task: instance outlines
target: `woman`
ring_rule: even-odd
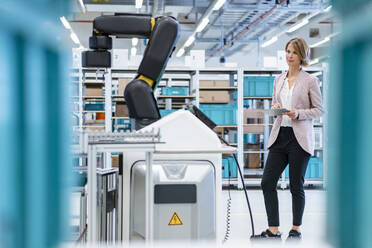
[[[263,191],[268,222],[268,229],[261,234],[261,238],[281,238],[281,234],[278,229],[279,225],[279,216],[277,192],[276,190],[278,180],[288,163],[289,169],[290,190],[292,197],[293,226],[288,235],[288,239],[301,239],[302,236],[300,230],[305,203],[305,195],[303,187],[305,174],[310,156],[314,154],[314,137],[312,120],[319,117],[323,113],[322,104],[322,98],[317,78],[302,70],[302,66],[308,66],[309,49],[304,39],[299,38],[295,38],[288,41],[285,47],[286,53],[286,60],[289,67],[289,70],[276,77],[274,83],[272,101],[272,108],[285,108],[291,110],[283,115],[276,118],[271,132],[268,145],[269,149],[269,153],[264,170],[261,185]]]

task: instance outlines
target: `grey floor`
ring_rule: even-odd
[[[303,239],[301,243],[301,247],[311,247],[316,244],[320,247],[328,247],[325,239],[326,197],[326,192],[322,190],[306,190],[306,203],[301,230],[303,235]],[[230,241],[233,243],[250,243],[249,238],[251,231],[250,219],[244,193],[244,191],[236,190],[231,190],[231,226]],[[261,190],[248,190],[248,194],[251,205],[254,218],[255,228],[256,235],[267,228],[267,220],[266,216],[263,196]],[[280,221],[281,224],[279,229],[283,234],[282,239],[285,240],[292,225],[292,214],[291,210],[292,206],[291,194],[289,190],[278,190]],[[222,205],[226,207],[226,201],[228,197],[228,191],[224,189],[223,193],[224,197]]]
[[[301,243],[291,244],[286,243],[285,240],[292,225],[291,198],[291,194],[289,190],[282,190],[278,189],[279,206],[280,216],[280,231],[283,233],[282,238],[282,242],[269,243],[269,242],[250,242],[251,228],[249,214],[245,198],[244,191],[240,190],[230,190],[232,200],[231,205],[231,224],[230,237],[228,241],[222,244],[221,242],[213,243],[191,243],[185,242],[167,243],[155,243],[152,247],[156,248],[159,247],[175,246],[179,248],[201,247],[205,248],[212,247],[231,247],[235,248],[242,247],[306,247],[327,248],[332,247],[325,241],[326,196],[326,192],[322,190],[306,190],[306,203],[302,228],[303,239]],[[248,194],[253,212],[256,234],[258,234],[267,228],[267,223],[264,203],[262,191],[249,189]],[[228,190],[223,190],[223,198],[220,204],[226,208],[228,196]],[[132,244],[128,247],[140,248],[148,246],[142,244]],[[74,203],[78,215],[78,199]],[[225,224],[226,216],[221,216],[222,223]],[[74,243],[61,247],[76,247]],[[87,247],[98,247],[92,244]],[[121,244],[114,247],[124,247]],[[113,247],[102,245],[100,247]]]

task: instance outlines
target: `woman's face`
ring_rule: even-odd
[[[288,66],[296,67],[300,65],[301,63],[300,57],[299,56],[295,50],[292,44],[289,44],[286,51],[286,59]]]

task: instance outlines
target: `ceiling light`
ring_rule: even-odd
[[[293,32],[298,29],[304,26],[310,22],[308,21],[310,20],[306,19],[297,24],[293,26],[289,29],[285,32],[288,32],[289,33]]]
[[[132,44],[133,46],[137,46],[138,42],[138,38],[132,38]]]
[[[79,4],[80,4],[81,10],[83,13],[86,13],[86,8],[83,2],[83,0],[78,0]]]
[[[135,4],[135,8],[139,9],[142,8],[143,0],[136,0]]]
[[[194,36],[190,36],[186,42],[184,46],[187,47],[188,47],[195,41],[195,37]]]
[[[137,52],[137,48],[136,47],[132,47],[131,50],[131,56],[135,56]]]
[[[313,65],[319,63],[319,59],[317,58],[315,59],[310,61],[309,65]]]
[[[227,0],[217,0],[217,1],[214,7],[213,8],[214,11],[216,11],[220,9],[226,1]]]
[[[328,7],[324,9],[324,12],[328,12],[332,9],[332,5],[329,5]]]
[[[80,44],[80,42],[77,36],[74,32],[71,32],[70,36],[72,40],[75,44]]]
[[[66,29],[71,29],[71,27],[69,23],[63,15],[61,18],[60,16],[60,20]]]
[[[208,18],[204,18],[198,26],[196,30],[196,32],[200,32],[209,24],[209,20]]]
[[[319,46],[331,40],[329,39],[331,38],[327,37],[326,38],[312,45],[310,45],[311,48]]]
[[[184,52],[185,54],[185,50],[186,49],[182,48],[177,52],[177,55],[175,56],[179,57],[183,56]]]
[[[277,38],[279,37],[275,36],[273,37],[269,40],[265,42],[261,45],[262,48],[266,47],[274,43],[279,39]]]

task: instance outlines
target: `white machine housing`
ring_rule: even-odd
[[[156,148],[153,157],[153,170],[154,176],[159,175],[165,171],[160,166],[166,164],[179,163],[179,161],[184,161],[183,165],[194,165],[196,164],[205,166],[207,172],[213,170],[212,174],[214,178],[209,182],[214,189],[210,193],[215,195],[211,198],[215,211],[208,209],[213,212],[213,220],[215,233],[210,236],[218,240],[222,240],[223,236],[223,229],[221,223],[221,216],[224,216],[220,205],[222,192],[221,177],[222,153],[234,152],[235,148],[222,145],[217,135],[202,122],[190,112],[185,110],[179,110],[140,130],[143,131],[160,130],[161,138],[162,143],[156,144]],[[132,185],[137,185],[131,183],[131,175],[132,167],[136,164],[144,164],[145,158],[145,154],[138,152],[127,152],[123,154],[123,200],[122,235],[123,241],[129,241],[131,236],[131,202],[135,199],[131,199]],[[168,216],[164,223],[168,223],[173,216]],[[137,227],[136,232],[143,233],[143,229]],[[154,220],[154,228],[163,228],[157,226]],[[156,232],[153,237],[156,239]],[[164,239],[164,236],[157,237]],[[155,208],[154,214],[157,213]],[[181,219],[185,217],[179,216]],[[154,179],[155,184],[157,179]]]
[[[216,238],[215,219],[215,195],[214,166],[208,161],[186,161],[180,160],[162,161],[156,160],[153,164],[153,175],[154,195],[153,236],[154,240],[212,240]],[[144,162],[138,162],[132,167],[131,190],[131,213],[130,240],[144,239],[146,237],[145,226],[146,199],[145,195],[146,165]]]

